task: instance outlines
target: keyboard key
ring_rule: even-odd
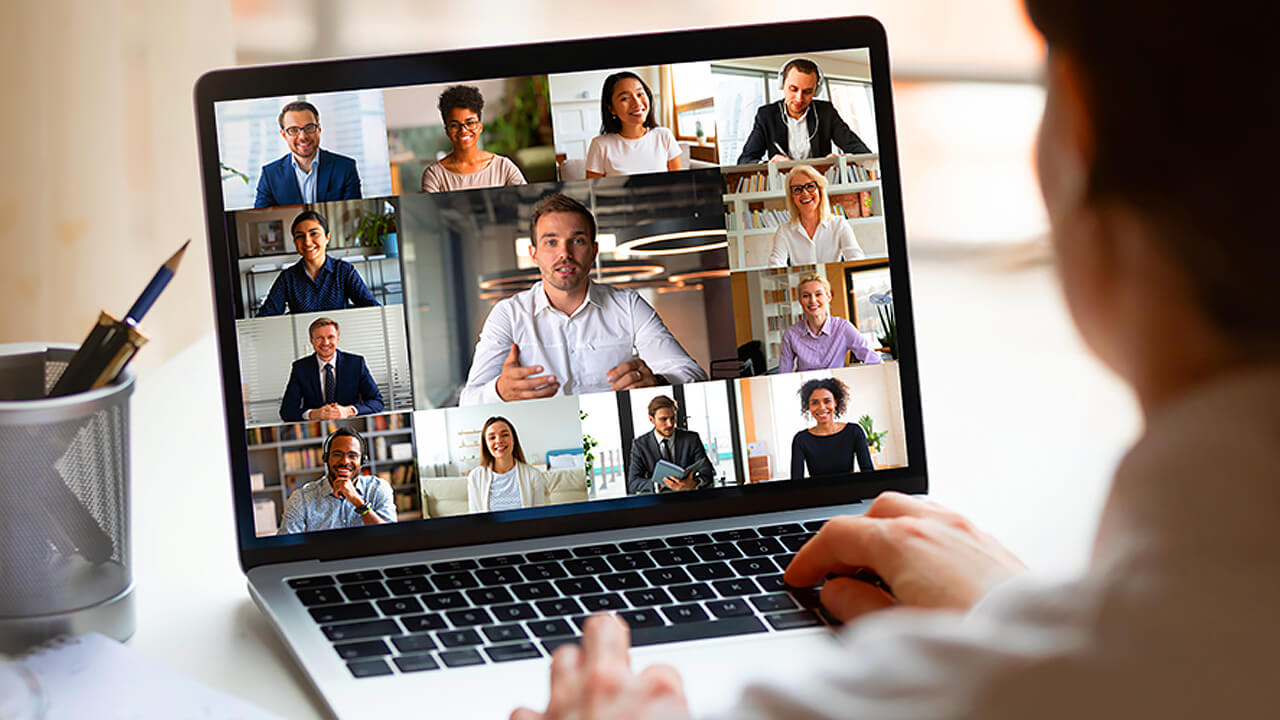
[[[316,622],[323,624],[378,617],[378,613],[370,603],[366,602],[353,603],[310,608],[309,613]]]
[[[349,660],[386,655],[392,653],[383,640],[367,641],[336,645],[335,649],[343,660]]]
[[[825,625],[816,613],[808,610],[801,611],[783,612],[776,613],[765,616],[766,621],[777,630],[785,630],[808,627],[821,627]]]
[[[550,583],[545,581],[539,581],[513,586],[511,589],[514,595],[521,600],[534,600],[558,597],[558,593]]]
[[[750,539],[758,537],[758,533],[752,528],[737,529],[714,532],[711,535],[715,541],[734,541]]]
[[[671,623],[676,624],[705,621],[708,620],[708,615],[697,603],[670,606],[661,608],[661,611]]]
[[[623,553],[607,556],[605,559],[614,570],[619,571],[626,571],[650,568],[655,566],[654,561],[646,554],[642,552],[637,552],[633,553]]]
[[[605,575],[599,578],[601,583],[607,590],[616,591],[646,587],[646,583],[642,577],[637,573],[633,572],[624,572],[609,575]]]
[[[571,625],[563,619],[557,619],[533,621],[527,623],[529,630],[537,636],[543,638],[571,635],[576,635],[575,631]]]
[[[524,640],[528,639],[528,635],[522,626],[518,624],[509,624],[485,627],[480,630],[488,640],[493,643],[498,643]]]
[[[563,562],[563,567],[569,574],[574,576],[595,575],[612,572],[610,566],[601,558],[583,558],[579,559],[567,560]]]
[[[473,626],[491,624],[493,620],[489,613],[483,608],[467,608],[469,609],[454,610],[445,613],[451,624],[457,628],[471,627]]]
[[[348,600],[353,601],[375,599],[388,597],[389,593],[380,581],[367,582],[342,585],[341,590]]]
[[[522,564],[526,561],[523,556],[519,554],[505,554],[507,555],[491,556],[479,559],[478,564],[484,568],[492,568],[513,566]]]
[[[704,561],[716,561],[734,559],[742,557],[742,553],[731,543],[717,543],[713,544],[694,546],[693,551]]]
[[[702,564],[689,566],[687,569],[689,573],[695,580],[704,581],[732,578],[736,575],[731,568],[723,562],[712,562]]]
[[[715,581],[712,584],[720,595],[726,597],[732,597],[759,594],[758,586],[749,578],[734,578]]]
[[[714,638],[764,632],[766,628],[758,618],[745,616],[711,621],[682,623],[658,627],[640,627],[632,626],[631,639],[633,647],[637,647],[662,643]]]
[[[457,650],[447,651],[439,653],[439,658],[447,667],[459,667],[484,664],[484,660],[480,653],[475,650],[469,649]]]
[[[470,628],[466,629],[441,631],[435,634],[439,642],[446,647],[450,648],[463,647],[477,645],[482,645],[483,641],[475,630]]]
[[[579,595],[593,593],[598,593],[603,591],[598,581],[592,577],[577,577],[556,580],[554,584],[563,595]]]
[[[570,619],[580,632],[585,626],[586,621],[587,621],[591,615],[583,614],[571,617]]]
[[[447,625],[443,617],[435,614],[426,614],[414,616],[403,616],[399,619],[404,625],[406,630],[410,633],[444,629]]]
[[[777,573],[779,569],[770,557],[756,557],[730,561],[730,564],[738,574],[746,576],[751,575],[773,574]]]
[[[777,539],[789,552],[797,552],[807,541],[814,536],[811,534],[801,534],[797,535],[787,535],[781,536]]]
[[[623,552],[632,552],[653,550],[667,547],[666,543],[661,539],[652,538],[646,539],[627,541],[619,543],[618,547]]]
[[[506,605],[489,608],[491,612],[497,621],[504,622],[532,619],[537,617],[537,613],[531,605],[524,603]]]
[[[493,662],[504,662],[539,658],[543,655],[534,644],[525,642],[485,648],[485,652]]]
[[[447,610],[460,608],[468,606],[468,602],[460,592],[453,591],[440,593],[424,595],[420,598],[426,607],[432,610]]]
[[[793,599],[788,595],[784,593],[774,593],[776,594],[763,595],[749,598],[749,600],[757,609],[763,613],[777,612],[783,610],[794,610],[798,607]]]
[[[793,588],[788,591],[801,607],[808,609],[816,609],[821,607],[820,592],[819,588]]]
[[[401,578],[427,575],[430,571],[429,567],[423,564],[412,565],[387,568],[382,571],[387,578]]]
[[[575,614],[583,612],[581,605],[574,598],[559,598],[539,601],[535,604],[544,617],[555,617]]]
[[[804,529],[811,532],[818,532],[827,521],[828,520],[813,520],[804,522],[803,525]]]
[[[665,625],[663,619],[655,609],[638,609],[640,610],[625,611],[618,613],[619,617],[626,621],[632,630],[634,635],[634,631],[639,628],[646,628],[659,627]]]
[[[335,587],[320,587],[298,590],[296,594],[300,601],[306,606],[325,605],[341,603],[347,600]]]
[[[590,557],[596,557],[621,552],[615,544],[595,544],[597,545],[580,546],[572,549],[572,554],[578,558]]]
[[[432,573],[442,573],[446,574],[475,569],[477,565],[476,561],[469,559],[460,559],[462,560],[447,561],[434,563],[430,566]]]
[[[785,548],[776,538],[769,537],[738,541],[736,545],[746,556],[750,557],[771,555],[785,552]]]
[[[768,592],[780,592],[790,589],[785,583],[784,579],[782,574],[774,574],[772,575],[764,575],[755,577],[756,581],[763,591]]]
[[[403,673],[434,670],[440,668],[437,661],[431,654],[419,654],[415,655],[403,655],[394,659],[394,662]]]
[[[526,553],[525,556],[529,563],[540,563],[550,561],[562,560],[571,558],[572,554],[567,549],[560,548]]]
[[[614,593],[606,593],[608,594],[590,595],[579,598],[580,602],[587,612],[591,612],[615,610],[623,609],[628,607],[626,602],[618,595]]]
[[[400,627],[394,620],[388,619],[357,622],[338,625],[324,626],[322,630],[328,639],[335,642],[401,634]]]
[[[667,545],[671,547],[707,544],[712,542],[711,538],[705,534],[686,534],[684,535],[669,536],[665,538]]]
[[[402,653],[412,653],[425,652],[437,649],[437,646],[435,642],[429,634],[419,634],[417,635],[407,635],[392,638],[392,644]]]
[[[548,580],[567,577],[567,573],[556,561],[536,564],[526,565],[519,567],[520,572],[526,580],[531,581]]]
[[[517,569],[513,567],[499,567],[476,570],[474,575],[479,582],[483,585],[508,585],[523,582],[524,580]]]
[[[393,596],[397,596],[432,592],[434,589],[426,577],[418,576],[402,578],[389,580],[385,583],[387,588]]]
[[[672,602],[670,597],[666,591],[660,588],[642,588],[644,589],[631,590],[624,593],[628,601],[635,607],[643,607],[667,604]]]
[[[372,569],[336,574],[337,581],[342,584],[367,582],[370,581],[381,580],[383,576],[381,570]]]
[[[643,576],[653,585],[664,585],[686,583],[692,582],[689,575],[683,568],[677,567],[666,567],[646,570],[642,572]]]
[[[577,644],[580,638],[573,636],[559,636],[561,637],[548,638],[540,642],[545,652],[549,655],[553,655],[556,649],[563,645],[570,644]]]
[[[739,598],[733,598],[729,599],[706,602],[706,608],[718,618],[725,618],[745,616],[750,616],[754,614],[750,606],[743,600]]]
[[[291,588],[298,589],[302,589],[326,587],[335,585],[336,581],[332,576],[326,575],[314,576],[288,579],[287,583]]]
[[[700,559],[693,553],[691,549],[684,547],[679,547],[652,551],[650,555],[655,562],[661,566],[688,565],[700,562]]]
[[[438,590],[455,590],[478,587],[478,583],[475,577],[468,571],[459,571],[432,575],[430,579]]]
[[[703,583],[671,586],[667,588],[674,599],[680,602],[690,602],[711,599],[716,597],[716,593],[707,585]]]
[[[504,587],[485,587],[476,589],[467,590],[466,595],[471,602],[476,605],[490,605],[500,603],[512,603],[514,599],[509,590]]]
[[[380,600],[376,603],[384,615],[391,616],[422,612],[423,608],[420,602],[415,597],[405,597],[401,598],[396,598]]]
[[[804,532],[804,528],[800,525],[796,523],[789,523],[785,524],[764,526],[757,528],[758,532],[763,536],[777,536],[791,534],[798,534]]]
[[[369,660],[360,660],[347,663],[349,670],[355,678],[362,678],[394,674],[392,670],[383,659],[373,659]]]

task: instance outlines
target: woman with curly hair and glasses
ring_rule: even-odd
[[[438,104],[447,135],[453,147],[452,152],[426,168],[422,177],[422,192],[442,192],[472,188],[495,187],[526,184],[526,180],[517,165],[509,158],[482,150],[478,144],[483,129],[482,112],[485,101],[477,87],[465,85],[454,85],[442,92]]]
[[[848,387],[836,377],[808,380],[799,389],[802,413],[816,422],[814,426],[798,432],[793,438],[791,458],[791,479],[839,475],[860,471],[874,470],[865,433],[859,424],[837,421],[847,410],[849,395]]]

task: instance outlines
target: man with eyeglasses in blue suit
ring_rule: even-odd
[[[321,129],[318,110],[311,102],[295,101],[285,105],[278,118],[281,135],[289,148],[290,152],[274,162],[264,165],[260,174],[254,207],[261,208],[361,198],[361,186],[355,160],[320,148]]]

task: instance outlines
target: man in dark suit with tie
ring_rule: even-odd
[[[284,106],[278,118],[281,135],[291,152],[261,168],[254,207],[259,208],[307,204],[336,200],[361,199],[361,187],[355,159],[320,149],[321,130],[318,110],[311,102],[295,101]]]
[[[343,419],[357,415],[378,413],[384,409],[383,398],[362,356],[338,351],[339,327],[337,322],[329,318],[318,318],[309,326],[309,338],[316,352],[293,363],[290,377],[281,402],[280,415],[284,421]]]
[[[847,125],[831,102],[813,99],[822,83],[821,68],[806,58],[795,58],[784,65],[781,72],[781,99],[758,108],[752,128],[736,164],[752,164],[762,160],[798,160],[824,157],[830,154],[833,143],[845,153],[864,154],[873,152]]]
[[[649,420],[653,426],[653,432],[644,434],[633,441],[628,469],[627,492],[632,495],[695,489],[710,487],[714,481],[715,473],[698,433],[676,428],[677,407],[674,400],[665,396],[656,396],[648,406]],[[651,477],[658,460],[664,460],[686,469],[700,460],[704,461],[700,467],[682,477],[665,476],[656,487]]]

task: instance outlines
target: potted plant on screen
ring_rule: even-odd
[[[396,220],[394,212],[367,213],[360,218],[355,230],[355,234],[361,246],[368,247],[383,247],[386,255],[393,257],[397,255],[396,231],[397,233]]]
[[[877,313],[880,323],[880,332],[878,339],[882,347],[886,348],[891,359],[897,359],[896,326],[896,318],[894,310],[892,291],[879,294],[872,294],[869,299],[872,305],[876,306]]]
[[[870,452],[874,456],[873,460],[878,467],[883,464],[882,456],[883,448],[883,438],[888,434],[888,430],[882,431],[875,431],[873,418],[868,414],[860,417],[858,421],[859,426],[863,429]]]
[[[584,455],[584,467],[586,478],[586,486],[590,492],[593,488],[593,468],[595,457],[594,450],[600,443],[590,434],[584,432],[582,436]],[[580,410],[580,418],[585,428],[585,422],[589,415],[587,412]]]

